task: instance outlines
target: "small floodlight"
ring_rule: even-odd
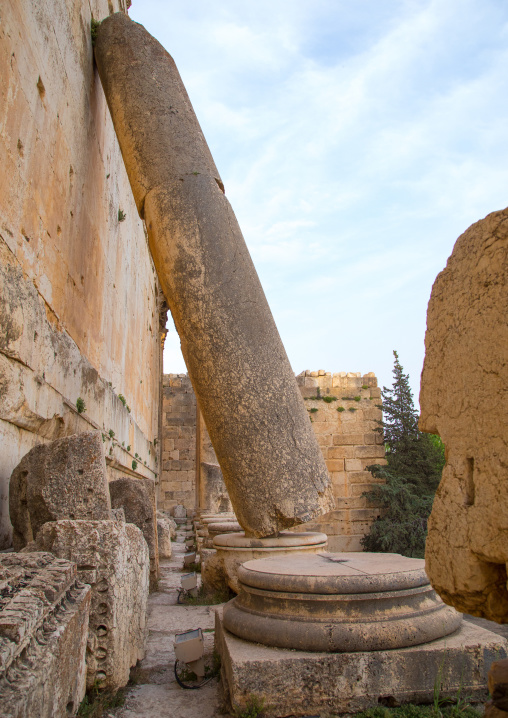
[[[197,582],[197,574],[194,572],[182,575],[181,580],[181,587],[190,594],[195,597],[198,595]]]
[[[187,550],[191,550],[194,546],[195,542],[194,539],[188,539],[185,541],[185,545]]]
[[[176,659],[186,664],[189,669],[195,673],[198,679],[203,679],[205,675],[203,634],[201,628],[199,628],[175,635],[174,647]]]

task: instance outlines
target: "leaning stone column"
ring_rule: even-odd
[[[238,520],[247,533],[261,537],[301,523],[334,507],[327,470],[307,415],[293,373],[245,243],[174,61],[156,40],[124,14],[118,13],[101,22],[95,48],[97,65],[140,216],[145,219],[153,259],[177,329],[186,363]]]

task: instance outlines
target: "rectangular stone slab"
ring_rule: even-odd
[[[222,664],[221,675],[227,700],[240,711],[245,709],[250,696],[255,696],[264,702],[263,715],[267,718],[277,718],[281,716],[308,716],[324,712],[353,713],[385,703],[391,705],[391,698],[398,702],[432,703],[435,684],[441,679],[440,697],[455,697],[460,689],[462,696],[485,700],[488,671],[492,662],[507,656],[508,642],[498,635],[467,622],[452,636],[419,646],[397,650],[349,653],[317,653],[271,648],[237,638],[223,628],[221,611],[217,610],[215,640]]]

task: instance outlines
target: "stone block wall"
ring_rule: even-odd
[[[33,445],[97,428],[104,434],[109,479],[125,474],[154,479],[157,472],[155,439],[158,435],[165,303],[148,247],[144,225],[138,215],[93,57],[90,28],[92,16],[99,21],[113,12],[127,11],[129,0],[58,0],[33,3],[7,0],[1,6],[0,53],[0,549],[10,546],[11,533],[7,507],[8,481],[13,469]]]
[[[367,533],[372,522],[379,514],[379,510],[368,505],[367,500],[362,494],[370,489],[376,481],[366,467],[372,464],[385,462],[385,453],[382,434],[376,431],[382,417],[381,404],[381,392],[374,374],[349,373],[343,372],[333,373],[321,371],[304,371],[296,377],[331,477],[336,506],[335,510],[306,525],[306,530],[318,530],[328,534],[330,551],[362,551],[360,539]]]
[[[162,421],[163,425],[162,436],[162,469],[160,478],[158,508],[168,510],[180,503],[191,510],[197,504],[196,490],[196,399],[188,374],[170,374],[163,377]]]
[[[381,404],[381,392],[374,374],[349,373],[343,372],[333,373],[322,371],[305,371],[296,378],[331,477],[337,509],[304,526],[305,530],[325,532],[329,537],[329,548],[333,551],[358,551],[362,549],[360,539],[367,533],[372,522],[379,514],[379,510],[368,505],[366,497],[361,496],[377,482],[366,467],[375,463],[384,463],[385,453],[382,434],[376,431],[382,417]],[[164,375],[163,421],[163,459],[159,498],[159,506],[169,509],[180,502],[189,509],[197,507],[214,511],[231,510],[224,500],[225,488],[219,466],[196,402],[191,383],[187,375]]]

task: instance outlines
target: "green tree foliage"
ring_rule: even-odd
[[[373,523],[369,534],[361,540],[365,551],[392,552],[414,557],[423,557],[424,553],[428,517],[430,513],[435,492],[439,483],[444,463],[444,447],[439,437],[426,434],[418,430],[418,418],[409,384],[409,376],[404,373],[396,351],[394,351],[394,381],[391,389],[383,387],[382,393],[384,418],[378,430],[383,433],[386,450],[387,466],[375,465],[368,467],[375,479],[383,479],[385,483],[376,485],[371,491],[364,493],[371,504],[382,508],[380,515]]]

